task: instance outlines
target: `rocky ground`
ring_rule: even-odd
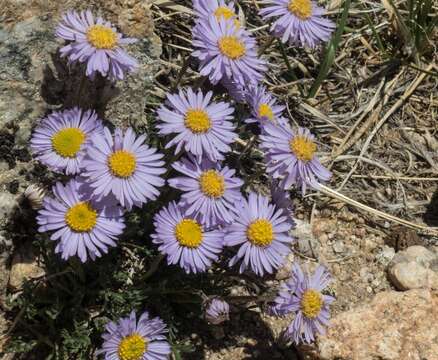
[[[147,127],[147,115],[144,108],[154,102],[145,96],[154,85],[156,74],[165,72],[160,61],[161,39],[154,33],[149,1],[123,0],[110,1],[96,0],[85,3],[80,0],[42,1],[6,1],[0,19],[0,289],[0,340],[0,355],[4,344],[10,337],[9,330],[15,326],[12,314],[6,315],[6,297],[19,293],[27,280],[44,276],[45,272],[32,246],[35,231],[34,212],[24,198],[24,191],[31,183],[47,189],[54,177],[30,158],[28,140],[37,120],[50,111],[71,103],[96,108],[101,116],[121,125],[133,124],[138,128]],[[314,346],[294,349],[280,346],[276,340],[291,318],[279,319],[265,315],[262,302],[233,307],[230,322],[201,332],[195,332],[186,339],[197,348],[187,359],[229,360],[256,359],[398,360],[438,360],[438,246],[434,239],[417,235],[414,231],[388,223],[379,223],[373,217],[319,195],[314,210],[298,206],[295,234],[299,241],[285,268],[265,283],[269,287],[275,288],[286,279],[291,262],[298,259],[313,270],[318,262],[326,264],[334,276],[329,291],[337,299],[332,308],[332,326],[325,337],[320,337]],[[78,70],[68,68],[63,60],[54,55],[60,44],[53,38],[53,29],[61,11],[70,7],[83,8],[96,5],[127,34],[144,39],[132,48],[133,54],[142,64],[139,72],[117,87],[105,82],[94,84],[83,80]],[[241,296],[251,294],[243,285],[232,290],[231,295]],[[433,190],[429,189],[429,199]]]

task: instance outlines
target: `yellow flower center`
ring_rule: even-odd
[[[118,356],[120,360],[140,360],[144,354],[147,350],[147,341],[143,337],[136,333],[130,335],[123,338],[120,343],[118,349]]]
[[[316,144],[310,140],[302,136],[295,136],[290,142],[290,149],[298,159],[302,161],[307,162],[313,159],[315,153],[317,148]]]
[[[113,49],[117,44],[118,40],[117,33],[113,30],[111,28],[100,25],[94,25],[89,28],[86,35],[88,42],[96,48],[99,49]]]
[[[236,17],[236,15],[232,10],[225,6],[220,6],[222,7],[218,7],[214,13],[214,14],[219,21],[222,16],[225,20],[228,20],[234,17]],[[238,19],[237,18],[233,21],[237,29],[238,28],[240,27],[240,23]]]
[[[64,128],[52,136],[51,140],[54,151],[60,156],[65,157],[74,158],[84,142],[86,137],[85,133],[81,129],[77,128]]]
[[[259,219],[252,222],[248,227],[246,233],[248,240],[254,245],[262,247],[271,244],[274,238],[274,234],[272,224],[267,220],[263,219]]]
[[[323,300],[322,296],[318,291],[311,289],[304,291],[301,301],[301,310],[305,317],[313,319],[318,316],[320,312],[323,305]]]
[[[209,170],[202,173],[199,179],[200,186],[201,190],[205,195],[210,197],[215,198],[221,197],[224,193],[225,189],[225,184],[224,177],[215,170]]]
[[[65,220],[70,229],[76,232],[88,232],[92,230],[96,224],[97,220],[97,212],[93,209],[89,203],[85,202],[80,202],[68,209],[65,215]]]
[[[235,36],[223,36],[218,42],[219,49],[222,54],[233,60],[239,59],[240,58],[245,55],[246,51],[245,44],[241,41]]]
[[[185,119],[185,126],[194,133],[197,134],[202,133],[206,133],[211,127],[211,123],[210,119],[208,115],[205,111],[201,110],[194,109],[190,109],[186,112]]]
[[[192,219],[183,219],[176,225],[175,230],[175,235],[177,239],[181,246],[184,246],[190,248],[197,248],[201,243],[203,238],[202,229],[198,222]]]
[[[271,122],[274,118],[274,114],[270,106],[267,104],[262,103],[259,107],[258,112],[259,117],[261,118],[265,117],[269,119]]]
[[[113,175],[122,178],[127,178],[131,176],[134,172],[136,168],[136,159],[134,155],[130,152],[122,150],[118,150],[108,157],[108,164],[111,171]]]
[[[288,6],[288,10],[293,14],[302,20],[305,20],[311,17],[312,13],[312,4],[310,0],[291,0]]]

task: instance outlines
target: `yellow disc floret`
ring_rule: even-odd
[[[300,19],[305,20],[311,17],[312,15],[312,5],[311,0],[292,0],[289,2],[288,9],[289,11]]]
[[[65,220],[70,229],[76,232],[88,232],[92,230],[96,224],[97,220],[97,213],[91,206],[88,202],[80,202],[68,209],[65,215]]]
[[[210,197],[215,198],[221,197],[224,193],[225,189],[225,183],[224,178],[221,174],[214,170],[209,170],[202,173],[199,179],[200,188],[203,194]]]
[[[264,219],[259,219],[252,222],[248,227],[246,233],[248,240],[254,245],[262,247],[271,244],[274,239],[273,225],[268,220]]]
[[[225,19],[226,20],[228,20],[234,17],[236,17],[236,14],[229,8],[225,6],[220,6],[215,10],[214,14],[219,21],[221,17]],[[240,27],[240,23],[238,19],[237,18],[233,21],[237,29],[238,28]]]
[[[130,335],[123,338],[120,343],[118,347],[118,356],[120,360],[140,360],[144,354],[147,350],[147,341],[143,337],[136,333]]]
[[[223,36],[218,42],[219,49],[222,54],[231,59],[234,60],[238,59],[245,55],[246,51],[245,44],[241,41],[235,36]]]
[[[271,121],[274,119],[274,114],[271,107],[267,104],[263,103],[259,106],[258,112],[258,116],[261,118],[265,117]]]
[[[216,17],[216,18],[220,19],[220,17],[222,17],[227,20],[237,15],[231,10],[231,9],[225,6],[221,6],[217,8],[214,13]]]
[[[122,178],[127,178],[131,176],[134,172],[136,168],[136,157],[130,152],[123,150],[118,150],[109,156],[108,160],[108,164],[111,171],[113,175]]]
[[[183,246],[190,248],[197,248],[201,243],[203,238],[202,229],[198,222],[192,219],[182,219],[176,226],[174,231],[177,241]]]
[[[77,154],[80,149],[86,138],[85,133],[81,129],[77,128],[64,128],[53,135],[51,139],[52,147],[57,154],[63,157],[74,158]]]
[[[186,111],[185,120],[185,126],[195,134],[206,133],[211,127],[211,121],[208,115],[204,110],[194,109],[190,109]]]
[[[309,139],[305,137],[301,136],[295,136],[290,142],[290,148],[294,155],[300,160],[306,162],[312,160],[317,149],[317,147],[315,143]]]
[[[313,289],[309,289],[304,292],[301,301],[301,310],[304,316],[312,319],[318,316],[320,312],[323,305],[323,299],[321,293]]]
[[[112,49],[117,46],[118,38],[117,33],[112,29],[108,27],[101,25],[95,25],[90,27],[87,31],[86,36],[89,43],[98,49]]]

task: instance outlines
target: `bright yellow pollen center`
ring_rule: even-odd
[[[133,333],[132,335],[127,336],[122,339],[119,345],[118,350],[118,356],[120,360],[140,360],[144,354],[147,350],[147,343],[145,339],[137,333]]]
[[[305,291],[302,297],[301,302],[301,310],[304,315],[308,318],[313,318],[317,317],[320,312],[323,305],[323,300],[322,296],[318,291],[311,289]]]
[[[205,111],[201,110],[194,109],[190,109],[186,112],[185,119],[185,126],[194,133],[198,134],[201,133],[206,133],[211,127],[211,123],[210,119],[208,115]]]
[[[245,55],[246,51],[245,44],[236,37],[234,36],[223,36],[218,42],[219,49],[221,53],[231,59],[235,60],[240,58]]]
[[[201,190],[205,195],[210,197],[215,198],[221,197],[224,193],[225,189],[225,184],[224,177],[215,170],[209,170],[202,173],[199,179],[200,186]]]
[[[65,157],[74,158],[85,140],[86,136],[84,132],[78,128],[64,128],[52,136],[51,140],[54,151],[60,156]]]
[[[108,164],[111,171],[113,175],[122,178],[126,178],[131,176],[134,172],[136,168],[136,159],[134,155],[130,152],[122,150],[118,150],[108,157]]]
[[[92,44],[95,48],[100,49],[112,49],[117,46],[118,38],[116,32],[110,28],[100,25],[94,25],[89,28],[86,35],[88,42]]]
[[[268,104],[262,104],[259,106],[258,113],[259,117],[262,118],[264,117],[270,120],[271,122],[274,118],[274,114],[271,108]]]
[[[203,236],[201,227],[195,220],[191,219],[183,219],[176,225],[175,230],[175,235],[177,239],[181,246],[184,246],[190,248],[197,248],[201,244]]]
[[[227,20],[232,19],[230,18],[236,17],[236,15],[232,10],[225,6],[220,6],[222,7],[218,7],[214,13],[214,14],[218,20],[222,17]],[[237,18],[233,21],[237,29],[238,28],[240,27],[240,23],[238,19]]]
[[[292,0],[289,2],[288,9],[289,11],[302,20],[305,20],[312,16],[312,4],[310,0]]]
[[[67,224],[73,231],[78,232],[87,232],[93,229],[96,224],[97,220],[97,212],[91,207],[89,203],[85,202],[80,202],[68,209],[65,215],[65,220]]]
[[[317,148],[316,144],[310,140],[302,136],[295,136],[290,142],[290,149],[298,159],[302,161],[307,162],[313,159],[315,153]]]
[[[271,244],[274,238],[273,228],[271,223],[267,220],[263,219],[259,219],[252,222],[248,227],[246,233],[248,240],[253,244],[257,246],[261,246],[262,247]]]

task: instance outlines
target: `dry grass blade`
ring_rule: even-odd
[[[434,228],[418,224],[408,221],[373,208],[350,198],[324,185],[320,185],[320,192],[326,195],[341,201],[358,208],[368,212],[379,217],[413,229],[420,231],[427,235],[434,236],[438,236],[438,228]]]
[[[356,169],[361,159],[366,152],[372,140],[376,134],[383,125],[401,106],[412,94],[428,74],[425,72],[421,72],[392,107],[388,110],[382,118],[376,125],[369,135],[364,144],[361,150],[358,160],[354,165],[339,187],[338,190],[342,189]],[[434,64],[430,64],[425,70],[428,71],[432,70],[435,66]],[[395,85],[395,81],[401,76],[402,70],[397,77],[396,76],[393,81]]]
[[[174,11],[181,12],[189,14],[193,14],[193,13],[192,9],[182,5],[178,4],[177,1],[167,0],[153,0],[151,5],[157,5],[155,6],[166,8]]]

